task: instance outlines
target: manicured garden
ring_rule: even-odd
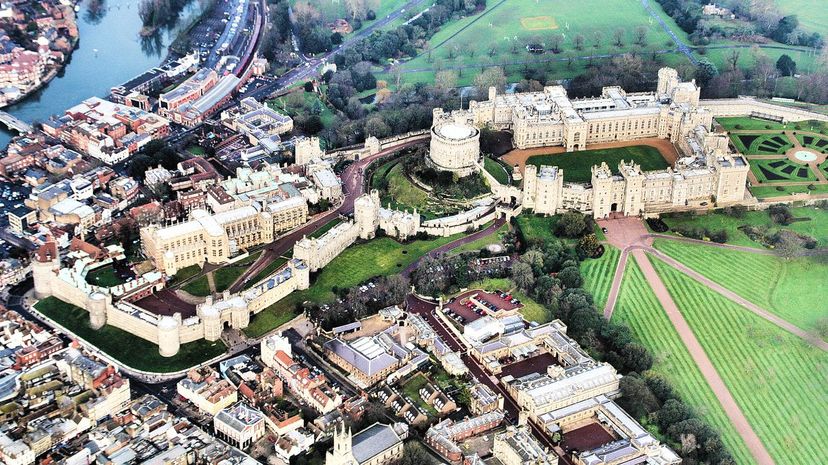
[[[346,249],[320,272],[309,289],[292,293],[285,298],[252,317],[250,326],[244,332],[252,337],[258,337],[293,318],[295,307],[305,301],[311,301],[321,304],[335,299],[334,288],[349,288],[375,276],[394,274],[400,272],[407,266],[433,249],[463,237],[459,234],[454,236],[436,238],[427,240],[417,240],[404,245],[386,236],[366,242],[354,245]]]
[[[664,239],[655,241],[654,246],[682,263],[755,304],[805,330],[815,332],[828,329],[828,288],[824,284],[828,275],[828,263],[816,257],[804,257],[788,260],[778,257],[683,243]],[[828,331],[821,335],[828,341]]]
[[[602,309],[606,304],[611,285],[620,256],[620,252],[617,248],[604,244],[605,250],[603,255],[596,259],[586,259],[580,263],[580,268],[584,281],[583,288],[587,290],[592,294],[596,308]]]
[[[641,166],[642,171],[666,169],[669,165],[657,148],[643,145],[605,149],[587,150],[557,154],[531,156],[525,163],[537,166],[546,165],[556,166],[564,171],[564,180],[570,182],[591,182],[591,170],[592,166],[605,162],[613,172],[617,171],[619,162],[623,160],[627,162],[633,161]]]
[[[791,161],[787,159],[771,160],[762,160],[754,159],[750,161],[750,169],[761,183],[790,182],[796,182],[817,181],[816,176],[808,166]]]
[[[735,146],[739,152],[748,155],[782,155],[795,146],[785,133],[771,134],[764,134],[758,133],[756,134],[731,134],[731,139]]]
[[[654,260],[654,265],[675,302],[756,433],[777,463],[811,463],[815,457],[824,457],[823,439],[828,436],[828,424],[824,420],[828,414],[828,386],[823,375],[828,371],[828,354],[779,328],[689,278],[658,260]]]
[[[89,325],[89,316],[87,311],[53,297],[49,297],[38,302],[34,307],[39,311],[115,359],[130,367],[140,370],[155,372],[171,372],[183,370],[223,354],[227,348],[221,341],[213,342],[201,340],[181,345],[179,353],[172,357],[162,357],[158,352],[158,346],[137,336],[108,324],[99,330],[92,329]]]
[[[613,317],[627,324],[638,341],[650,350],[655,360],[652,371],[666,378],[686,403],[691,406],[711,425],[720,433],[722,440],[738,464],[751,464],[755,463],[741,438],[735,430],[668,318],[635,261],[631,259],[627,265]]]
[[[797,134],[796,137],[802,147],[806,147],[816,151],[825,153],[828,149],[828,137],[819,136],[807,134]]]

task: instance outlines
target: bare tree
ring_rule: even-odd
[[[586,40],[584,35],[580,33],[577,33],[573,38],[573,42],[574,46],[578,51],[583,50],[585,44],[585,40]]]
[[[738,68],[738,63],[740,56],[741,52],[738,48],[734,48],[729,51],[726,57],[726,61],[729,71],[736,71]]]
[[[603,33],[598,30],[594,30],[592,36],[592,43],[595,48],[599,48],[601,46],[603,39]]]
[[[624,44],[624,40],[625,30],[622,28],[616,28],[613,33],[613,37],[614,45],[617,47],[622,47]]]
[[[634,43],[640,46],[646,45],[647,39],[647,29],[644,25],[634,28]]]
[[[549,38],[550,43],[550,47],[555,54],[560,53],[561,49],[561,45],[563,42],[564,38],[561,34],[555,33],[557,34],[552,34]]]
[[[435,73],[435,87],[442,90],[449,90],[457,86],[457,73],[453,70],[445,70]]]

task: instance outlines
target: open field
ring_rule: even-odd
[[[432,52],[423,54],[403,65],[404,70],[428,67],[436,60],[442,60],[451,65],[475,65],[483,61],[499,64],[513,63],[518,60],[532,60],[552,54],[549,34],[560,33],[563,37],[559,52],[570,53],[582,56],[629,52],[634,50],[671,48],[673,44],[668,35],[657,22],[653,21],[641,3],[624,0],[586,0],[579,2],[569,2],[561,0],[510,0],[506,2],[489,2],[484,12],[446,24],[428,41]],[[543,55],[532,55],[524,47],[531,43],[544,44],[548,52]],[[646,30],[644,45],[635,44],[633,33],[638,26]],[[669,17],[662,16],[682,40],[687,40],[686,34],[677,27]],[[581,35],[585,38],[582,50],[577,50],[574,42],[577,35]],[[617,29],[621,29],[621,46],[615,46],[613,35]],[[660,7],[654,3],[653,7],[662,14]],[[594,41],[596,32],[601,36],[600,40]]]
[[[655,240],[655,247],[703,275],[756,304],[805,330],[816,332],[821,319],[828,327],[828,288],[824,285],[828,270],[828,259],[815,257],[804,257],[788,260],[777,257],[682,243],[668,240]]]
[[[244,332],[252,337],[258,337],[294,317],[295,306],[305,301],[312,301],[320,304],[334,300],[334,288],[346,289],[375,276],[390,275],[402,271],[405,267],[435,248],[458,239],[461,234],[450,236],[418,241],[402,244],[388,237],[384,237],[354,245],[346,249],[320,272],[309,289],[295,292],[252,317],[250,326]]]
[[[817,8],[815,3],[811,0],[780,0],[775,2],[784,14],[794,14],[798,15],[799,23],[804,30],[811,32],[818,32],[824,35],[828,28],[828,11],[824,8]]]
[[[592,294],[596,308],[601,309],[605,306],[614,274],[620,257],[620,250],[605,243],[605,251],[603,255],[596,259],[586,259],[581,262],[580,268],[584,281],[583,288]]]
[[[669,165],[657,148],[649,146],[638,145],[633,146],[605,149],[587,150],[549,155],[536,155],[527,159],[527,163],[538,166],[543,165],[557,166],[564,171],[564,179],[569,182],[591,182],[591,169],[593,165],[598,165],[602,162],[606,162],[610,169],[615,172],[620,161],[634,161],[640,165],[643,171],[666,169]]]
[[[828,209],[822,209],[811,207],[799,207],[790,209],[793,216],[801,220],[786,226],[783,226],[773,223],[767,211],[747,211],[741,219],[721,212],[713,212],[701,215],[664,216],[662,220],[670,227],[685,226],[689,227],[704,228],[713,231],[725,229],[728,234],[728,244],[740,245],[761,248],[765,247],[760,243],[752,240],[739,228],[746,225],[759,226],[767,229],[767,234],[772,234],[781,229],[786,229],[815,238],[820,248],[828,246],[828,220]]]
[[[37,302],[35,308],[110,356],[135,369],[156,372],[171,372],[185,369],[225,353],[226,347],[221,341],[213,342],[201,340],[181,345],[179,353],[172,357],[162,357],[158,352],[158,346],[139,337],[115,327],[107,325],[97,331],[90,327],[88,312],[80,308],[52,297]]]
[[[654,266],[663,280],[672,297],[750,423],[752,427],[777,463],[811,463],[815,457],[825,457],[822,438],[828,437],[828,424],[824,420],[828,414],[828,386],[825,382],[825,375],[828,371],[828,354],[775,326],[703,286],[658,260],[653,260]]]
[[[630,328],[633,334],[654,355],[654,364],[652,370],[666,378],[684,401],[696,411],[721,434],[722,440],[734,457],[737,464],[744,465],[755,463],[741,438],[735,430],[717,400],[713,392],[701,374],[634,260],[629,260],[613,318],[625,322]]]

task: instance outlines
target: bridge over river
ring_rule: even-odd
[[[33,127],[29,124],[4,111],[0,111],[0,122],[10,130],[13,130],[23,134],[29,133],[33,131]]]

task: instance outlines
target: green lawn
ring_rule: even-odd
[[[526,240],[539,239],[545,242],[558,240],[554,233],[554,230],[558,220],[559,216],[542,216],[525,213],[516,217],[517,224]]]
[[[220,355],[226,351],[226,347],[221,341],[213,342],[201,340],[181,345],[180,351],[174,357],[163,357],[159,354],[157,345],[118,328],[107,325],[99,330],[93,330],[89,325],[88,312],[78,307],[61,301],[52,296],[37,303],[35,308],[112,357],[133,368],[146,371],[159,372],[170,372],[183,370]]]
[[[824,8],[820,8],[811,0],[780,0],[775,3],[784,14],[795,14],[798,18],[800,27],[804,30],[810,32],[818,32],[824,36],[826,31],[828,31],[828,11]]]
[[[475,65],[481,63],[511,63],[517,60],[532,61],[553,58],[554,54],[532,55],[524,47],[530,43],[544,43],[551,49],[550,35],[561,34],[560,52],[582,56],[666,48],[674,46],[668,35],[656,21],[650,21],[650,17],[641,3],[622,0],[586,0],[579,2],[523,0],[510,0],[506,2],[490,1],[484,12],[445,24],[428,42],[431,49],[430,53],[422,53],[416,58],[403,65],[403,69],[417,69],[430,66],[435,61],[441,61],[451,65]],[[633,44],[633,32],[639,26],[644,28],[646,34],[645,45]],[[664,15],[665,20],[682,40],[687,41],[687,35],[676,26],[671,19]],[[619,28],[623,31],[621,47],[615,46],[613,37],[614,31]],[[576,50],[574,40],[580,34],[586,38],[583,50]],[[596,32],[602,36],[597,44],[592,40]],[[660,12],[659,5],[653,2],[652,7]],[[467,74],[477,74],[475,70],[467,70]],[[564,68],[564,64],[560,62],[559,67]]]
[[[495,178],[500,184],[505,185],[509,185],[509,175],[503,165],[492,159],[488,157],[484,157],[484,166],[485,170]]]
[[[270,107],[278,112],[286,114],[291,117],[295,117],[300,114],[318,114],[324,128],[328,128],[332,126],[334,122],[335,116],[334,112],[325,103],[320,100],[319,95],[313,92],[305,92],[302,90],[298,90],[290,94],[274,99],[267,102]],[[300,97],[292,97],[297,94]]]
[[[634,161],[640,165],[643,171],[666,169],[669,165],[658,150],[654,147],[643,145],[607,149],[587,150],[557,154],[531,156],[526,163],[538,166],[543,165],[557,166],[564,171],[564,179],[569,182],[591,182],[591,169],[593,165],[598,165],[602,162],[606,162],[610,169],[615,173],[621,160],[628,162]]]
[[[726,131],[771,130],[797,130],[797,128],[802,128],[802,130],[810,130],[816,132],[820,132],[828,130],[828,123],[812,120],[782,124],[758,118],[748,117],[720,117],[715,119]]]
[[[828,193],[828,185],[822,184],[815,184],[813,190],[808,185],[786,186],[774,186],[770,185],[749,187],[750,192],[757,198],[762,199],[776,197],[780,197],[792,194],[806,193],[817,194]],[[825,168],[826,174],[828,177],[828,168]]]
[[[245,329],[245,333],[252,337],[261,336],[280,324],[290,320],[297,305],[305,301],[323,303],[335,299],[334,288],[349,288],[375,276],[396,274],[432,249],[453,241],[463,236],[461,233],[453,236],[414,241],[405,245],[387,237],[383,237],[349,247],[324,268],[318,275],[310,288],[306,290],[295,292],[252,317],[251,324]]]
[[[654,265],[683,315],[755,431],[777,463],[811,464],[815,457],[825,457],[824,438],[828,437],[828,424],[824,421],[828,413],[828,385],[824,376],[828,371],[828,354],[806,343],[715,293],[659,261],[654,259]]]
[[[203,275],[185,284],[181,289],[194,296],[198,296],[203,297],[211,295],[211,292],[207,275]]]
[[[204,148],[200,146],[196,145],[191,145],[187,147],[187,151],[191,154],[197,156],[202,156],[206,155],[206,152]]]
[[[750,239],[739,227],[746,225],[761,226],[767,228],[768,233],[772,234],[782,228],[787,229],[810,236],[816,239],[820,247],[828,246],[828,221],[828,210],[809,207],[791,208],[792,215],[804,221],[797,221],[787,226],[780,226],[773,223],[766,211],[752,211],[746,212],[743,218],[738,218],[719,212],[714,212],[701,215],[685,216],[666,216],[661,219],[672,228],[680,225],[707,229],[713,231],[724,229],[728,232],[728,244],[756,247],[763,247],[763,245]]]
[[[723,441],[738,465],[746,465],[755,463],[747,448],[722,409],[718,401],[679,337],[636,263],[632,258],[628,263],[613,318],[627,324],[636,338],[652,352],[655,361],[652,370],[666,378],[682,399],[697,412],[720,433]]]
[[[193,265],[181,269],[173,276],[168,284],[168,288],[179,284],[196,275],[201,271],[201,267],[197,265]]]
[[[114,268],[110,265],[107,266],[101,267],[88,273],[86,277],[87,282],[98,286],[107,288],[119,285],[124,283],[124,281],[116,275]]]
[[[581,262],[581,273],[584,279],[583,287],[592,294],[597,309],[603,309],[606,304],[610,288],[620,256],[620,251],[616,248],[609,245],[605,244],[605,253],[600,257],[596,259],[587,259]]]
[[[661,239],[654,242],[655,247],[689,267],[763,308],[808,331],[816,331],[821,320],[828,324],[828,286],[824,286],[828,272],[828,262],[814,257],[804,257],[788,260],[777,257],[683,243]]]

